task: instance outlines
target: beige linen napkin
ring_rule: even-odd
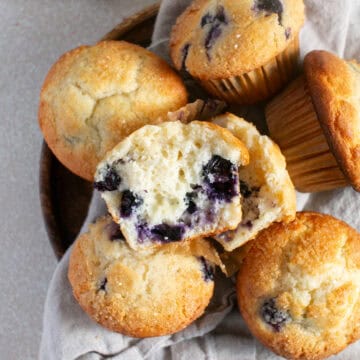
[[[51,281],[46,300],[43,324],[43,332],[39,359],[44,360],[66,360],[81,359],[85,360],[112,359],[153,359],[196,360],[207,359],[267,360],[282,359],[266,349],[251,336],[236,308],[236,300],[232,279],[225,279],[220,273],[216,277],[216,290],[214,298],[203,316],[186,329],[174,335],[144,339],[136,339],[111,332],[94,323],[81,309],[73,297],[67,277],[69,250],[58,265]],[[301,34],[301,56],[314,49],[326,49],[346,58],[354,57],[360,60],[360,1],[342,0],[305,0],[307,20]],[[350,188],[310,195],[306,194],[298,194],[298,209],[313,210],[331,214],[347,222],[360,231],[360,196]],[[169,61],[168,54],[168,39],[171,27],[177,17],[190,2],[190,0],[163,0],[156,24],[151,49]],[[81,231],[86,231],[88,224],[98,216],[106,212],[105,205],[96,192],[91,203],[89,213]],[[360,358],[360,342],[359,341],[332,359],[351,360]]]

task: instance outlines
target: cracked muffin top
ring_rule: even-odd
[[[213,273],[213,265],[206,258],[212,261],[215,251],[207,241],[200,239],[194,244],[167,244],[155,250],[134,251],[126,244],[118,226],[112,220],[109,215],[98,219],[95,224],[91,224],[88,232],[80,236],[73,247],[70,259],[68,276],[76,299],[89,316],[103,326],[130,336],[139,337],[159,336],[176,332],[184,328],[197,318],[202,315],[212,296],[214,288]]]
[[[328,215],[310,212],[298,213],[295,221],[288,223],[277,223],[262,232],[254,241],[246,256],[237,280],[237,292],[241,312],[252,333],[262,342],[278,354],[290,359],[322,359],[338,352],[360,338],[360,234],[345,223]]]
[[[170,51],[172,59],[177,69],[187,70],[190,74],[201,79],[208,79],[225,78],[250,71],[265,64],[271,59],[283,51],[292,40],[296,38],[304,21],[304,6],[302,0],[243,0],[239,1],[225,0],[195,0],[177,20],[172,32],[170,42]]]
[[[155,124],[161,122],[160,117],[166,118],[167,112],[176,110],[187,103],[187,93],[182,81],[164,61],[150,52],[138,46],[122,41],[105,41],[92,46],[81,46],[64,54],[51,68],[42,87],[39,110],[39,124],[48,145],[60,162],[76,174],[90,181],[93,179],[97,163],[120,141],[137,129],[147,124]]]

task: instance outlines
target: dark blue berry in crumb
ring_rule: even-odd
[[[184,225],[176,225],[161,224],[154,226],[151,230],[151,232],[153,239],[164,243],[179,241],[181,240],[185,232]]]
[[[212,23],[214,21],[214,17],[210,13],[206,13],[201,19],[201,25],[202,29],[205,25]]]
[[[201,263],[202,273],[203,273],[203,277],[206,282],[215,280],[214,279],[214,270],[213,268],[207,260],[202,256],[198,258],[199,259]]]
[[[266,323],[272,327],[275,332],[279,332],[285,324],[291,320],[290,316],[287,312],[283,310],[279,310],[276,306],[276,302],[274,298],[270,298],[264,302],[261,308],[261,314],[262,318],[265,322]]]
[[[181,70],[187,71],[186,70],[186,62],[191,44],[187,43],[188,44],[185,44],[181,51],[182,53],[182,61]]]
[[[140,206],[143,202],[143,200],[137,195],[133,193],[129,190],[125,190],[122,194],[120,209],[120,215],[124,218],[131,216],[132,213],[134,209]]]
[[[237,179],[237,167],[230,161],[225,159],[218,155],[214,155],[210,160],[203,168],[202,173],[204,180],[207,185],[207,194],[210,199],[217,200],[224,200],[229,202],[233,197],[237,195],[236,183]]]
[[[121,178],[114,168],[107,165],[105,172],[104,180],[100,181],[94,183],[94,188],[100,191],[113,191],[117,189],[121,182]]]
[[[201,191],[202,190],[202,186],[198,184],[191,184],[190,186],[193,190],[197,191]]]
[[[112,241],[124,241],[125,239],[122,233],[118,224],[112,221],[111,223],[106,226],[106,228],[108,232],[109,239]]]
[[[147,223],[145,222],[141,222],[136,225],[136,227],[138,235],[137,242],[141,244],[147,238],[151,237],[151,233]]]
[[[260,12],[265,12],[265,15],[268,16],[274,13],[278,15],[278,21],[281,26],[282,24],[282,20],[283,6],[280,0],[255,0],[255,1],[254,5],[252,9],[255,11]]]
[[[106,277],[102,279],[99,285],[99,291],[102,290],[102,291],[106,291],[107,279]]]
[[[219,6],[218,5],[217,10],[215,17],[215,21],[217,21],[223,24],[228,24],[228,21],[226,17],[224,8],[223,6]]]
[[[195,192],[188,192],[187,194],[186,192],[185,200],[184,200],[187,206],[187,207],[186,211],[190,214],[192,214],[197,210],[197,206],[194,200],[197,196],[197,193]]]
[[[213,207],[210,207],[206,209],[204,213],[205,214],[204,218],[207,223],[213,223],[215,220],[215,216],[216,214]]]
[[[241,226],[248,228],[250,230],[252,229],[253,225],[252,221],[249,220],[245,222],[241,222]]]

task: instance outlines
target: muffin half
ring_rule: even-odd
[[[254,125],[232,114],[228,113],[221,116],[215,117],[212,122],[225,128],[245,144],[249,152],[250,161],[247,166],[239,168],[239,175],[242,211],[242,219],[237,228],[216,236],[216,238],[224,247],[228,251],[234,250],[255,237],[259,231],[267,227],[275,221],[290,221],[294,219],[296,211],[296,196],[294,188],[286,168],[285,160],[278,147],[269,137],[261,135],[257,130]]]
[[[242,142],[225,129],[211,123],[195,121],[188,124],[175,121],[154,125],[148,125],[136,131],[116,146],[98,166],[95,178],[95,187],[100,191],[114,220],[120,224],[122,232],[132,248],[136,248],[218,234],[229,229],[235,229],[241,220],[241,210],[238,168],[248,163],[249,159],[248,151]]]

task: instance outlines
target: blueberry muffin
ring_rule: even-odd
[[[238,168],[247,164],[249,160],[248,152],[243,143],[226,130],[216,125],[205,122],[194,121],[188,124],[177,121],[163,123],[159,125],[148,125],[138,130],[124,140],[113,149],[98,166],[95,178],[95,188],[100,191],[114,220],[120,224],[122,231],[130,246],[135,249],[141,246],[147,246],[217,234],[227,230],[236,228],[241,220],[241,210]]]
[[[239,173],[242,213],[242,220],[235,230],[231,230],[216,236],[216,238],[224,247],[228,251],[234,250],[248,241],[253,239],[259,231],[267,227],[274,221],[290,221],[294,219],[296,211],[296,196],[294,188],[286,168],[286,162],[277,145],[268,137],[260,134],[254,125],[229,113],[214,118],[212,122],[227,129],[235,136],[244,143],[249,152],[250,158],[250,164],[239,169]]]
[[[202,0],[195,0],[177,20],[171,34],[170,43],[170,54],[176,68],[185,70],[201,83],[204,88],[215,96],[231,103],[250,104],[269,98],[293,77],[297,70],[299,51],[299,32],[304,20],[304,6],[302,0],[241,0],[237,1],[227,0],[214,1]]]
[[[304,59],[304,75],[295,80],[288,88],[269,103],[266,108],[266,119],[271,136],[279,145],[286,158],[290,175],[297,189],[303,192],[317,192],[351,185],[356,191],[360,191],[360,64],[355,61],[344,61],[335,55],[325,51],[311,51]]]
[[[90,225],[89,231],[79,237],[74,246],[71,254],[68,274],[75,298],[86,313],[94,320],[103,326],[111,330],[135,337],[149,337],[170,334],[181,330],[202,315],[212,296],[214,287],[212,264],[202,256],[194,255],[188,245],[167,244],[154,250],[148,250],[134,251],[126,244],[117,224],[112,221],[111,216],[97,219],[95,224]],[[205,240],[199,240],[198,245],[202,244],[206,251],[207,245]]]
[[[46,142],[60,162],[73,172],[85,179],[92,181],[98,163],[110,149],[132,132],[146,124],[160,123],[160,117],[185,105],[187,101],[187,93],[182,81],[164,61],[141,47],[121,41],[105,41],[92,46],[81,46],[64,54],[51,68],[46,78],[40,94],[39,123]]]
[[[276,223],[260,233],[247,253],[237,279],[237,293],[242,316],[253,334],[264,344],[281,356],[291,359],[315,360],[322,359],[337,353],[353,342],[360,338],[360,234],[345,223],[328,215],[308,212],[298,214],[292,223]]]

